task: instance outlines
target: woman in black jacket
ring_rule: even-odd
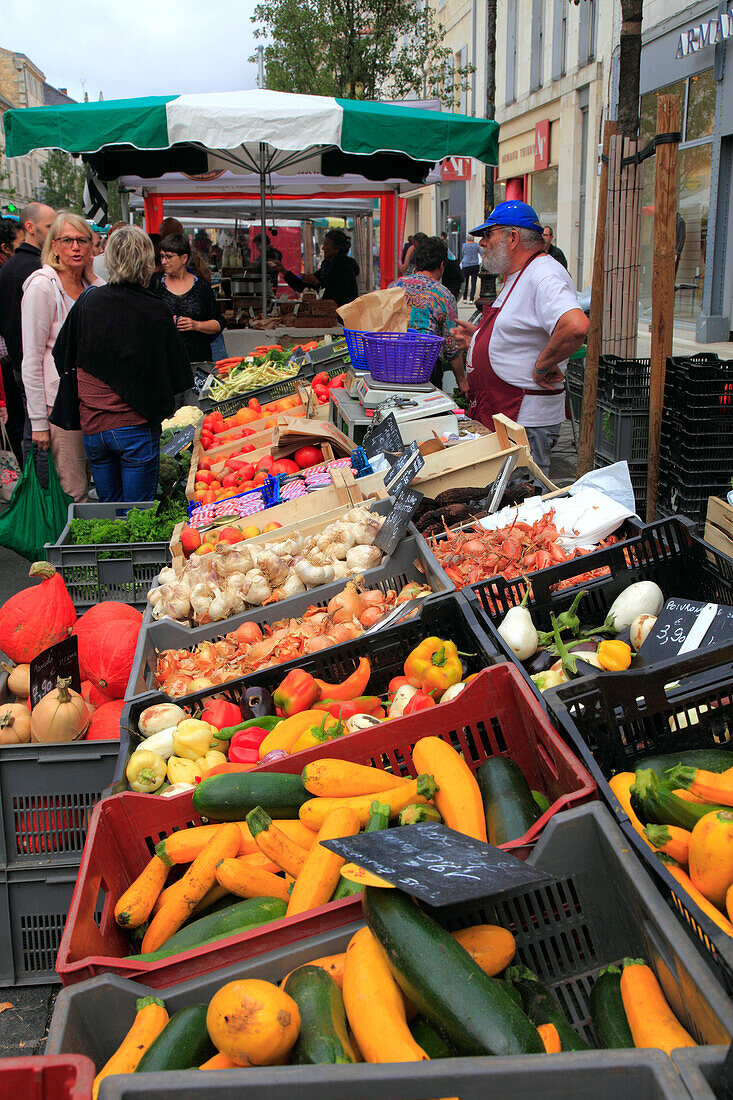
[[[153,501],[158,484],[160,423],[174,412],[175,396],[193,384],[188,358],[167,306],[147,288],[155,265],[154,247],[145,233],[135,226],[122,226],[111,234],[104,254],[110,278],[106,286],[92,287],[78,299],[70,311],[52,351],[60,375],[77,371],[80,422],[85,448],[100,501]]]
[[[283,275],[285,282],[293,289],[301,291],[307,286],[323,291],[322,297],[336,302],[338,307],[354,300],[359,294],[356,278],[359,272],[359,265],[348,255],[351,241],[342,230],[329,230],[325,235],[322,248],[324,258],[320,266],[313,275],[298,275],[286,270],[281,262],[273,263],[273,268]]]

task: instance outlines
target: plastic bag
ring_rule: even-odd
[[[0,424],[0,442],[2,446],[0,450],[0,500],[9,502],[22,473],[9,441],[6,429],[4,424]]]
[[[12,550],[32,562],[46,559],[45,543],[55,543],[67,522],[68,510],[73,499],[62,490],[52,456],[48,453],[48,490],[41,486],[36,469],[33,447],[27,458],[21,475],[7,509],[0,518],[0,545]]]

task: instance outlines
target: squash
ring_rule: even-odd
[[[31,715],[26,705],[22,703],[9,703],[0,706],[0,745],[8,745],[26,743],[30,741],[31,733]]]
[[[124,621],[136,623],[139,628],[142,624],[142,613],[132,606],[116,601],[104,601],[91,607],[81,615],[74,626],[72,633],[78,637],[80,674],[83,680],[88,679],[87,666],[87,658],[94,647],[94,641],[102,628],[110,623]]]
[[[30,664],[19,664],[9,670],[7,684],[8,688],[13,695],[19,699],[26,700],[30,695]]]
[[[110,1076],[135,1072],[144,1054],[165,1028],[169,1020],[168,1014],[162,1001],[152,996],[147,996],[136,1001],[136,1015],[133,1023],[119,1047],[102,1068],[94,1080],[92,1090],[92,1099],[96,1100],[102,1081]]]
[[[247,815],[246,822],[259,850],[274,862],[289,875],[296,877],[300,874],[308,852],[294,842],[281,830],[273,822],[261,807],[257,807]]]
[[[413,764],[418,773],[433,775],[438,788],[434,801],[448,827],[483,842],[487,842],[487,826],[481,793],[477,781],[467,764],[451,745],[436,736],[424,737],[416,743],[412,752]]]
[[[699,891],[683,868],[679,867],[672,859],[660,856],[666,869],[706,916],[729,936],[733,937],[733,924]]]
[[[14,664],[30,663],[39,653],[69,636],[77,619],[76,611],[62,578],[48,562],[36,562],[30,566],[29,574],[30,578],[41,577],[41,583],[24,589],[7,600],[0,608],[0,650],[7,655]]]
[[[543,1043],[546,1053],[560,1053],[562,1048],[559,1034],[556,1028],[551,1022],[547,1024],[542,1024],[537,1026],[537,1030]]]
[[[226,891],[243,898],[262,897],[275,897],[287,903],[289,900],[288,881],[280,876],[249,863],[249,857],[245,856],[240,858],[226,858],[221,860],[215,868],[217,880]]]
[[[316,842],[307,854],[303,867],[294,884],[288,905],[287,916],[292,916],[327,903],[338,883],[341,869],[347,860],[322,845],[322,841],[356,835],[360,828],[357,812],[347,805],[332,810],[326,817],[318,833]]]
[[[642,960],[625,959],[620,984],[623,1005],[636,1049],[657,1048],[670,1055],[674,1049],[682,1047],[696,1047],[696,1043],[675,1017],[653,972]]]
[[[111,699],[123,699],[131,673],[140,629],[138,622],[123,620],[117,620],[101,626],[90,640],[86,650],[85,661],[85,669],[87,676],[96,688]]]
[[[151,859],[141,873],[118,900],[114,912],[115,920],[120,927],[131,929],[138,928],[148,919],[156,900],[164,886],[169,868],[156,854]]]
[[[350,761],[326,758],[307,763],[302,773],[302,779],[307,791],[312,795],[322,797],[355,797],[371,794],[376,795],[384,790],[402,787],[409,783],[409,777],[402,777],[375,767],[361,765]]]
[[[55,688],[41,699],[32,710],[30,723],[31,741],[43,743],[70,742],[83,738],[89,723],[89,710],[81,695],[70,688],[71,680],[59,677]]]
[[[452,933],[453,938],[467,951],[484,972],[493,977],[499,974],[512,962],[516,949],[515,937],[508,930],[496,925],[483,924],[469,927]]]
[[[208,1008],[206,1019],[209,1036],[218,1050],[240,1065],[271,1065],[287,1055],[297,1040],[300,1028],[300,1014],[296,1001],[275,985],[261,979],[245,979],[227,983],[214,994]]]
[[[125,700],[113,700],[96,708],[92,714],[85,740],[120,740],[121,718],[125,704]]]
[[[711,902],[719,908],[724,907],[727,890],[733,883],[733,812],[724,810],[707,814],[695,825],[690,838],[688,859],[689,865],[689,876],[696,888]]]

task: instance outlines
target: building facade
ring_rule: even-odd
[[[13,108],[44,106],[46,102],[44,74],[26,55],[0,47],[0,96]],[[16,203],[20,205],[39,198],[41,186],[40,169],[46,158],[45,151],[35,151],[21,157],[4,160],[3,164],[7,177],[3,184],[13,191]]]

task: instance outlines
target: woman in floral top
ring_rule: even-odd
[[[417,331],[428,332],[444,337],[443,356],[448,360],[461,392],[468,393],[468,384],[465,374],[462,352],[458,348],[449,331],[457,324],[457,306],[455,296],[440,282],[448,253],[446,243],[434,236],[420,243],[415,252],[415,272],[398,277],[390,286],[405,288],[407,302],[411,312],[409,327]]]

